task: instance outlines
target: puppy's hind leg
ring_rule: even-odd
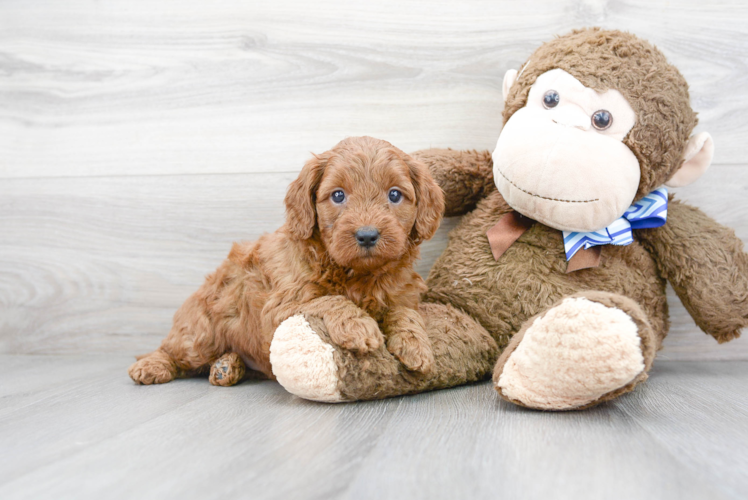
[[[243,378],[246,370],[245,364],[241,357],[236,353],[232,352],[223,355],[211,365],[209,380],[212,385],[228,387],[236,384]]]
[[[198,291],[185,302],[175,315],[173,327],[158,349],[151,353],[141,357],[129,368],[128,373],[135,382],[146,385],[170,382],[179,375],[195,373],[208,366],[212,360],[217,359],[221,352],[217,344],[213,327],[210,317],[203,304]]]

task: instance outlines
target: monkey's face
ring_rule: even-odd
[[[640,166],[635,154],[622,142],[636,122],[636,114],[620,92],[612,90],[601,93],[586,87],[566,71],[555,69],[540,75],[530,89],[526,106],[514,113],[504,126],[493,155],[495,181],[499,191],[511,207],[524,215],[556,229],[572,231],[593,231],[602,229],[621,216],[634,200],[640,180]]]

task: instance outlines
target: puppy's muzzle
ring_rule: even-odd
[[[377,243],[379,239],[380,235],[379,231],[375,228],[371,227],[363,227],[356,230],[355,237],[358,245],[364,248],[370,248],[374,247]]]

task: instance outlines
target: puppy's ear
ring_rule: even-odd
[[[286,214],[286,224],[292,236],[301,239],[308,239],[312,236],[316,221],[316,212],[315,208],[316,198],[316,193],[322,178],[326,165],[330,158],[330,153],[315,155],[303,167],[297,179],[290,184],[285,198]]]
[[[409,167],[411,179],[415,189],[417,209],[412,238],[418,243],[431,238],[439,227],[445,207],[444,196],[441,189],[434,180],[425,164],[406,155],[405,160]]]

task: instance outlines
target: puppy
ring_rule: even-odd
[[[143,384],[166,383],[178,377],[211,370],[210,381],[215,385],[233,385],[243,377],[246,366],[274,379],[269,359],[269,349],[274,332],[282,321],[302,311],[322,317],[333,342],[345,349],[364,353],[379,348],[385,340],[388,349],[407,369],[427,374],[435,361],[418,307],[420,296],[427,286],[413,268],[421,241],[431,238],[438,228],[444,208],[443,194],[425,166],[385,141],[364,137],[345,139],[329,151],[308,160],[297,179],[291,183],[285,198],[286,224],[277,231],[263,236],[256,242],[234,244],[226,260],[176,312],[171,330],[157,350],[140,358],[128,370],[133,381]]]

